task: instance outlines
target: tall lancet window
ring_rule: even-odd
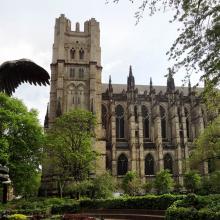
[[[186,127],[187,137],[189,140],[190,136],[190,123],[189,112],[187,108],[184,108],[185,115],[186,121]]]
[[[75,59],[75,49],[73,47],[70,51],[70,57],[71,59]]]
[[[118,157],[117,166],[117,174],[120,175],[125,175],[127,173],[128,169],[128,161],[127,157],[123,154],[122,154]]]
[[[137,106],[134,106],[134,111],[135,121],[137,124],[138,120],[138,113]]]
[[[105,130],[107,126],[107,110],[105,106],[103,104],[102,106],[102,126]]]
[[[149,116],[149,112],[146,106],[142,106],[142,111],[143,127],[143,137],[146,138],[150,138],[150,129]]]
[[[166,123],[166,113],[165,109],[161,106],[160,107],[160,111],[161,125],[161,134],[163,139],[165,139],[167,137],[166,132],[167,134]]]
[[[168,152],[166,155],[165,153],[164,160],[164,169],[166,169],[170,171],[170,173],[173,173],[173,160],[170,154]]]
[[[116,118],[116,137],[117,139],[121,139],[124,138],[124,110],[122,106],[121,105],[117,105],[116,110],[115,108]]]
[[[84,50],[81,48],[79,52],[79,57],[81,60],[84,59]]]
[[[153,156],[149,153],[145,158],[145,175],[153,175],[155,174],[154,169],[154,160]]]

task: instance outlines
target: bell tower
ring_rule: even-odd
[[[72,109],[84,109],[93,112],[96,116],[97,122],[96,135],[96,139],[94,142],[94,149],[104,156],[95,163],[97,164],[96,173],[99,173],[105,170],[105,142],[102,137],[101,120],[101,73],[102,69],[101,64],[101,58],[100,35],[99,23],[93,18],[85,22],[83,30],[80,29],[80,24],[76,23],[74,30],[71,29],[71,22],[63,14],[58,18],[56,19],[54,35],[53,54],[51,68],[51,82],[50,99],[47,119],[49,128],[51,127],[57,117]]]
[[[51,84],[49,112],[49,126],[54,122],[58,108],[62,114],[72,109],[78,108],[87,110],[95,113],[99,123],[101,117],[99,109],[101,105],[101,59],[100,36],[99,23],[93,18],[84,23],[84,30],[80,32],[80,27],[79,23],[76,23],[75,29],[71,31],[71,22],[63,14],[58,18],[56,19],[55,30],[54,34],[53,55],[51,67]]]

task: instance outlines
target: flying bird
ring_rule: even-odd
[[[37,84],[41,86],[42,85],[46,86],[48,84],[49,86],[49,81],[50,77],[47,71],[32,61],[27,59],[18,59],[20,60],[7,61],[3,63],[0,67],[0,92],[3,92],[9,95],[13,95],[12,94],[19,85],[25,82],[29,82],[31,84],[37,85]]]

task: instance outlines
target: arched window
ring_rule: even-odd
[[[145,175],[154,175],[154,159],[152,155],[150,154],[148,154],[145,158]]]
[[[70,68],[70,78],[74,78],[75,76],[75,69],[74,68]]]
[[[161,105],[160,107],[160,111],[161,125],[161,134],[163,139],[165,139],[167,137],[166,132],[167,132],[166,129],[166,114],[165,110]]]
[[[70,51],[70,57],[71,59],[75,59],[75,49],[73,47]]]
[[[107,125],[107,110],[105,106],[103,104],[102,107],[102,127],[106,129]]]
[[[166,169],[170,171],[170,173],[173,173],[173,161],[171,155],[167,153],[164,157],[164,169]]]
[[[142,106],[142,111],[143,127],[143,137],[146,138],[150,138],[150,134],[149,123],[149,113],[147,108],[145,107],[147,106]]]
[[[123,154],[122,154],[118,157],[117,170],[117,174],[120,175],[125,175],[127,173],[128,169],[128,161],[127,157]]]
[[[124,110],[122,106],[120,105],[118,105],[115,110],[116,114],[116,138],[121,139],[119,138],[124,138]]]
[[[185,116],[186,120],[186,124],[187,138],[190,138],[190,123],[189,116],[189,112],[186,107],[185,109],[184,107]]]
[[[138,120],[138,115],[137,106],[134,106],[134,111],[135,121],[137,124]]]
[[[81,60],[84,59],[84,50],[81,48],[79,52],[79,57]]]
[[[83,68],[79,68],[79,78],[83,78],[84,76],[84,69]]]

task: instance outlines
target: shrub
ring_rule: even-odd
[[[145,192],[146,193],[150,193],[152,191],[153,187],[153,182],[148,181],[144,183],[142,187]]]
[[[132,171],[128,171],[124,177],[123,176],[122,185],[122,189],[124,190],[125,194],[132,196],[138,195],[142,194],[141,193],[142,186],[140,178],[137,177],[136,173]]]
[[[26,220],[27,218],[27,216],[22,214],[13,214],[15,215],[10,215],[8,218],[8,219],[13,220]]]
[[[163,194],[171,192],[171,189],[172,191],[174,185],[174,181],[171,174],[170,174],[169,170],[162,170],[162,171],[156,174],[156,177],[154,182],[154,186],[158,193],[159,194]]]
[[[201,178],[200,174],[199,174],[195,171],[190,171],[184,175],[184,185],[188,192],[194,192],[198,191],[199,187],[200,189],[201,183]]]

